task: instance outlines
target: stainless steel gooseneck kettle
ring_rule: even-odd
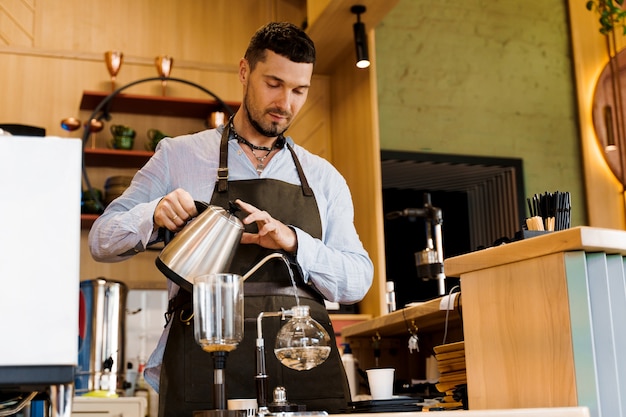
[[[244,230],[243,222],[233,214],[239,209],[232,202],[229,210],[202,202],[196,201],[196,208],[200,214],[191,221],[168,242],[155,261],[158,268],[164,275],[185,290],[193,292],[193,278],[207,274],[228,272],[230,266]],[[288,259],[279,251],[266,256],[242,277],[244,281],[269,259],[280,257],[285,263],[287,268],[291,269]]]
[[[205,274],[227,272],[243,233],[244,227],[240,219],[235,216],[236,207],[231,207],[230,212],[221,207],[197,201],[196,206],[200,214],[187,224],[181,231],[176,234],[160,253],[155,262],[159,270],[168,278],[186,290],[193,291],[193,281],[194,277]]]

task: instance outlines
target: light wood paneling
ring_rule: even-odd
[[[5,2],[0,5],[0,26],[2,29],[0,32],[0,45],[20,45],[28,47],[33,46],[35,29],[35,13],[34,0],[22,1]]]
[[[45,0],[36,3],[37,27],[34,46],[43,49],[55,49],[71,51],[105,51],[111,49],[122,50],[127,56],[142,56],[153,57],[163,54],[170,55],[179,60],[191,60],[227,64],[236,63],[243,54],[251,34],[264,23],[272,19],[273,2],[240,0],[220,1],[206,1],[180,0],[175,2],[163,0],[135,0],[131,2],[123,0],[98,1],[66,0],[61,3],[55,1]],[[236,15],[236,26],[232,20]]]
[[[472,409],[538,407],[552,406],[556,407],[577,405],[572,344],[563,254],[559,253],[522,262],[501,266],[462,275],[463,310],[464,330],[469,403]]]
[[[626,229],[626,217],[624,193],[624,189],[612,172],[604,159],[603,152],[599,145],[595,132],[592,119],[593,97],[598,77],[608,61],[604,37],[599,32],[599,25],[596,14],[589,11],[584,7],[584,2],[577,0],[570,0],[568,2],[576,86],[578,101],[578,119],[580,127],[581,142],[588,217],[589,226]],[[626,37],[617,35],[618,49],[622,49],[626,42]]]
[[[378,123],[377,101],[371,98],[376,96],[375,58],[370,56],[374,63],[369,69],[361,70],[357,69],[352,55],[343,55],[343,60],[336,62],[332,78],[331,90],[332,98],[332,112],[333,162],[346,179],[351,189],[355,210],[355,225],[362,241],[374,264],[375,276],[372,286],[366,297],[360,304],[361,312],[378,316],[386,311],[384,300],[386,274],[385,270],[384,237],[382,202],[382,188]],[[375,50],[374,45],[374,36],[370,33],[369,40],[371,50]]]
[[[293,138],[295,142],[304,147],[311,152],[320,156],[332,162],[331,120],[330,101],[330,84],[328,76],[313,76],[312,85],[305,105],[302,109],[287,133]]]

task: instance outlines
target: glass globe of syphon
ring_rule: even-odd
[[[323,363],[328,357],[331,351],[329,334],[318,322],[311,318],[309,305],[296,306],[292,308],[293,317],[281,328],[276,337],[274,353],[281,363],[285,366],[292,369],[300,371],[311,369]]]

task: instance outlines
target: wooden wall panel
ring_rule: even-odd
[[[225,100],[239,100],[241,89],[236,74],[238,62],[244,51],[250,36],[258,27],[277,16],[280,2],[271,0],[250,2],[245,0],[198,2],[185,0],[180,2],[138,0],[130,3],[119,0],[107,2],[70,0],[60,3],[49,0],[43,0],[25,8],[31,14],[20,12],[29,2],[7,2],[0,13],[3,31],[0,40],[0,54],[3,64],[0,68],[0,77],[4,94],[0,97],[0,122],[33,124],[46,128],[49,135],[67,136],[60,126],[60,120],[65,117],[78,116],[78,104],[83,90],[110,91],[110,79],[103,60],[104,51],[116,48],[124,52],[124,62],[117,78],[117,87],[142,78],[158,76],[153,63],[156,55],[167,54],[175,57],[171,76],[191,80],[213,91]],[[204,92],[179,84],[168,86],[167,95],[206,98]],[[160,94],[160,85],[156,84],[133,87],[132,94]],[[287,8],[281,15],[294,15],[293,8]],[[31,43],[23,41],[20,36],[32,37]],[[233,15],[238,18],[233,26]]]
[[[306,104],[302,109],[287,133],[300,145],[329,161],[332,161],[331,128],[331,121],[329,81],[328,77],[324,76],[314,76]]]
[[[374,36],[369,34],[370,58],[374,64],[369,68],[364,70],[356,68],[352,51],[342,54],[343,59],[338,62],[332,75],[331,93],[332,97],[332,129],[333,162],[346,179],[351,189],[355,210],[355,224],[360,237],[374,264],[375,272],[374,282],[366,297],[360,304],[360,312],[376,317],[386,312],[384,301],[386,275],[385,266],[381,170],[377,104],[376,97],[375,51]]]
[[[227,64],[233,64],[241,56],[251,34],[260,26],[271,19],[272,2],[239,0],[225,1],[205,1],[183,0],[174,1],[158,0],[110,0],[105,2],[94,0],[66,0],[61,3],[51,0],[41,0],[37,5],[38,31],[35,35],[35,48],[69,51],[104,51],[110,49],[122,50],[129,56],[143,56],[152,57],[162,54],[169,54],[182,61],[187,60]]]
[[[558,253],[470,273],[463,275],[463,322],[473,324],[464,326],[469,404],[472,409],[516,408],[531,407],[560,407],[577,405],[569,310],[567,302],[567,286],[562,253]],[[540,381],[535,385],[528,381]],[[466,300],[475,301],[470,304]]]
[[[0,6],[0,35],[0,45],[20,45],[29,47],[33,46],[35,27],[35,13],[34,0],[24,1],[4,1]]]
[[[578,118],[580,127],[581,145],[588,216],[588,226],[612,228],[626,230],[626,202],[624,194],[624,187],[612,173],[602,154],[595,132],[592,119],[593,97],[597,80],[602,70],[608,61],[604,37],[600,35],[596,14],[589,11],[585,8],[583,2],[573,0],[569,0],[568,4],[576,85],[578,100]],[[617,36],[618,49],[623,48],[626,43],[626,37]]]

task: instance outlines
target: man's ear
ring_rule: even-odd
[[[248,79],[250,70],[248,61],[244,58],[241,58],[239,65],[239,78],[241,83],[245,85],[246,84],[247,84]]]

